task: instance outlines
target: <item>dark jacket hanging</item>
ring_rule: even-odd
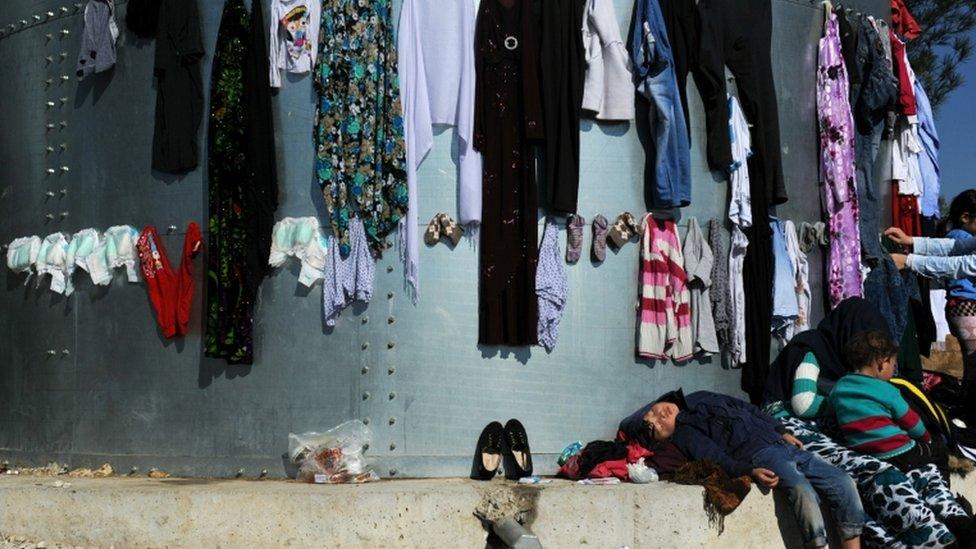
[[[154,70],[157,91],[152,166],[154,170],[167,173],[185,173],[197,168],[199,161],[198,132],[203,111],[203,94],[200,62],[204,56],[197,0],[162,0],[159,10]]]

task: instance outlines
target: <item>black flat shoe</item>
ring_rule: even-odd
[[[478,440],[474,456],[471,478],[477,480],[489,480],[494,477],[502,460],[503,441],[505,433],[501,423],[494,421],[485,426]]]
[[[517,480],[524,477],[531,476],[533,471],[532,458],[527,435],[523,426],[517,419],[510,419],[506,424],[504,429],[505,445],[505,477],[510,480]]]

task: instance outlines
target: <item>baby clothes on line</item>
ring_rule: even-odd
[[[137,240],[137,246],[142,272],[145,279],[147,291],[159,325],[165,338],[187,335],[193,292],[192,261],[202,248],[202,235],[199,227],[194,221],[187,226],[182,256],[178,272],[173,270],[168,255],[155,227],[147,226]]]
[[[8,246],[6,259],[8,268],[15,273],[19,274],[24,273],[28,273],[27,281],[29,281],[35,267],[41,244],[41,239],[37,236],[15,238]]]
[[[635,116],[635,108],[631,86],[633,78],[628,53],[624,44],[616,16],[613,0],[587,0],[583,21],[583,39],[587,66],[585,76],[582,109],[593,112],[598,120],[633,120]]]
[[[714,259],[712,251],[707,242],[696,218],[691,218],[688,222],[688,228],[683,245],[682,251],[690,296],[691,334],[694,354],[715,354],[720,351],[711,307],[710,290],[712,282],[711,276]]]
[[[295,257],[301,262],[301,270],[299,274],[299,282],[305,286],[310,287],[320,280],[324,280],[327,257],[327,241],[321,229],[318,219],[314,217],[293,218],[289,217],[277,222],[273,227],[270,253],[268,262],[270,266],[277,268],[284,264],[288,257]]]
[[[568,284],[565,264],[562,260],[558,239],[559,233],[556,222],[551,218],[547,220],[539,253],[539,260],[536,272],[536,293],[538,304],[538,343],[550,352],[554,349],[558,338],[560,321],[563,314],[567,299]]]
[[[122,266],[126,268],[128,282],[138,282],[136,242],[140,233],[134,227],[127,225],[112,226],[104,232],[103,237],[87,257],[88,271],[95,285],[107,285],[111,282],[114,269]]]
[[[51,284],[50,289],[56,293],[69,295],[74,291],[70,279],[67,275],[67,260],[68,242],[67,237],[62,233],[58,232],[47,236],[42,242],[38,254],[36,264],[36,270],[38,277],[38,286],[46,273],[51,275]]]
[[[677,362],[688,360],[693,356],[693,347],[691,327],[690,297],[682,252],[675,223],[670,219],[657,219],[648,214],[644,218],[641,244],[640,291],[638,345],[638,353],[641,357],[657,359],[671,359]]]
[[[342,258],[335,234],[330,234],[327,248],[329,259],[326,264],[323,293],[323,321],[327,327],[333,327],[341,311],[357,300],[368,304],[372,296],[375,274],[375,260],[371,254],[369,244],[366,238],[363,221],[357,216],[349,221],[349,253],[346,258]]]
[[[271,9],[271,20],[269,52],[270,83],[273,88],[281,87],[281,71],[284,70],[291,73],[304,74],[312,70],[316,59],[320,20],[321,0],[272,0]]]
[[[752,226],[752,215],[750,181],[749,171],[747,160],[752,154],[750,128],[737,99],[729,94],[728,98],[729,118],[729,133],[731,141],[732,163],[729,167],[730,177],[730,195],[728,216],[731,221],[742,228]]]
[[[116,41],[119,35],[119,31],[114,16],[114,0],[89,0],[84,12],[84,25],[76,73],[79,78],[83,78],[95,73],[100,73],[110,69],[116,64]]]
[[[70,278],[78,267],[87,272],[88,268],[87,260],[101,240],[102,237],[98,230],[93,228],[89,228],[78,231],[72,236],[68,246],[67,257],[67,276]]]
[[[737,367],[746,362],[745,311],[745,290],[743,276],[744,260],[749,242],[747,238],[738,225],[733,224],[729,260],[729,294],[731,314],[730,325],[730,332],[732,337],[730,343],[730,363],[732,367]]]

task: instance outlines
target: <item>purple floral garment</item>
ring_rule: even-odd
[[[858,203],[855,180],[854,143],[854,128],[849,99],[849,82],[842,56],[836,15],[831,14],[825,35],[819,42],[819,62],[817,82],[817,103],[820,131],[821,159],[821,189],[828,218],[830,241],[828,278],[831,307],[835,307],[845,298],[863,295],[860,267],[860,241],[858,225]]]

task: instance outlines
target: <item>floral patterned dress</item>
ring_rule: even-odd
[[[860,262],[859,208],[855,179],[854,148],[854,127],[849,98],[849,82],[841,51],[837,17],[831,14],[824,37],[820,39],[817,84],[817,105],[820,129],[821,163],[821,189],[828,218],[830,241],[828,278],[830,303],[833,308],[845,298],[863,295]]]
[[[316,147],[316,173],[341,256],[348,257],[350,250],[350,219],[354,214],[362,218],[366,234],[374,254],[379,255],[384,247],[384,237],[394,229],[407,210],[408,197],[405,168],[404,132],[397,71],[397,60],[391,24],[391,0],[323,0],[319,50],[314,82],[318,97],[314,136]]]

